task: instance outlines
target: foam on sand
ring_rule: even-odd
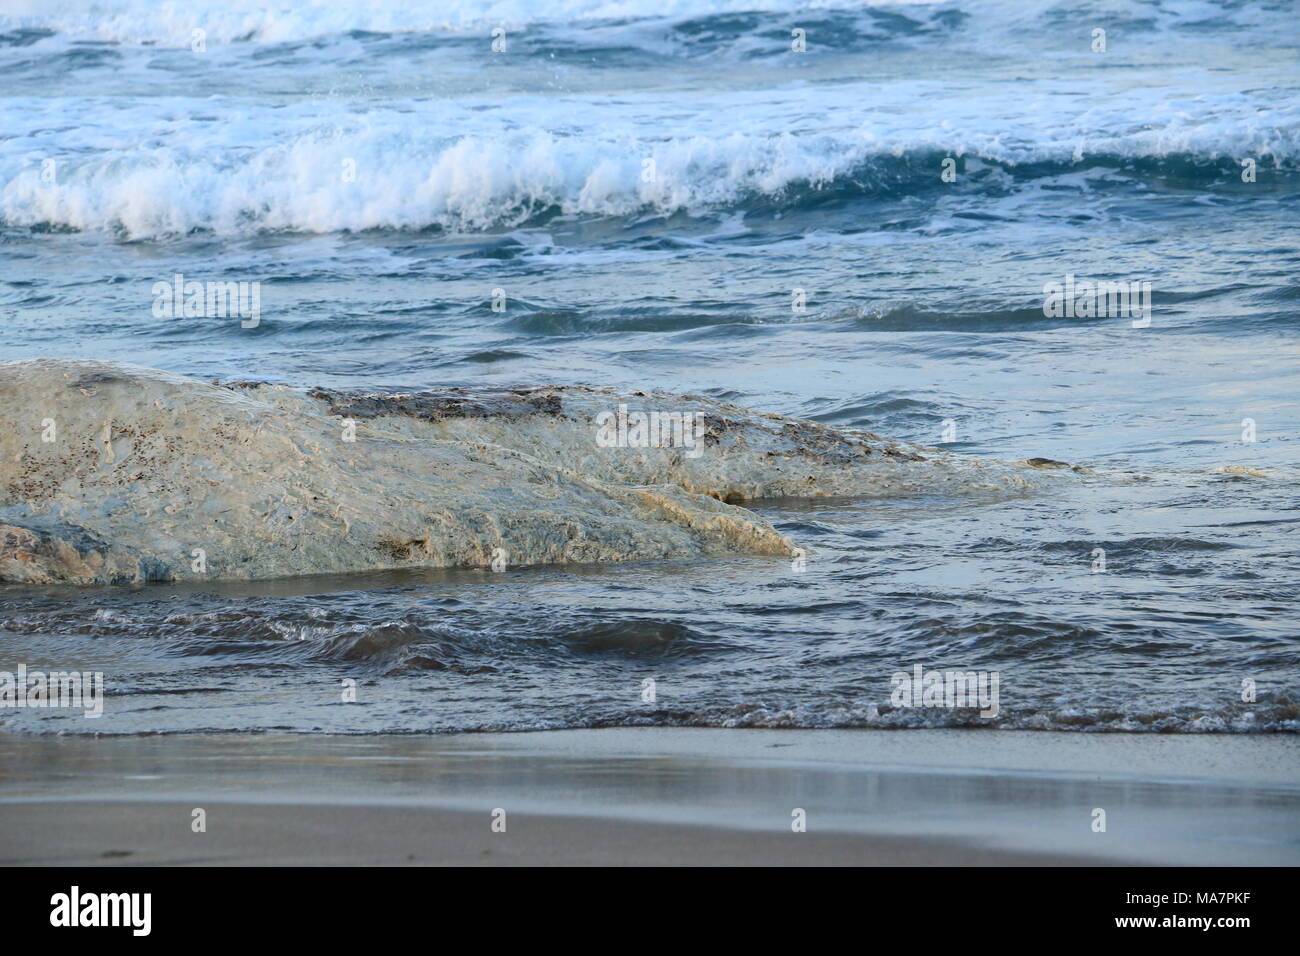
[[[975,461],[858,432],[758,412],[700,397],[576,387],[496,389],[445,388],[403,393],[326,390],[247,382],[213,384],[132,365],[79,360],[44,359],[0,364],[0,582],[97,584],[269,577],[407,567],[478,567],[690,558],[727,554],[792,555],[796,547],[763,519],[733,503],[760,498],[1019,491],[1056,479],[1064,469],[1040,460],[1017,464]],[[669,447],[606,447],[597,440],[599,419],[619,407],[693,415],[698,427]]]

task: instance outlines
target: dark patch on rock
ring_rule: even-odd
[[[37,516],[25,516],[20,519],[22,524],[9,524],[0,519],[0,527],[4,533],[0,535],[0,546],[9,543],[5,536],[10,536],[15,545],[20,538],[27,541],[37,540],[44,544],[56,541],[64,542],[82,552],[96,551],[105,552],[109,550],[109,545],[99,537],[81,527],[58,521],[53,521]]]
[[[405,415],[422,420],[435,421],[451,419],[500,417],[521,418],[539,414],[558,415],[563,411],[561,397],[551,390],[519,388],[505,389],[450,387],[411,393],[350,392],[316,387],[308,391],[308,396],[329,403],[329,414],[344,417],[366,419],[389,415]]]
[[[88,374],[69,384],[68,388],[87,389],[92,388],[96,385],[122,382],[126,380],[121,377],[110,373],[101,372]]]
[[[908,452],[895,448],[886,446],[882,449],[882,453],[887,456],[895,459],[909,461],[925,461],[927,459],[920,455]]]
[[[727,491],[705,490],[702,493],[715,500],[729,504],[735,505],[739,505],[751,500],[750,497],[737,490],[732,489]]]
[[[142,580],[147,583],[153,583],[168,582],[174,580],[174,575],[166,564],[158,558],[147,556],[138,559],[138,579]]]
[[[376,544],[376,549],[393,560],[402,561],[408,561],[412,560],[427,552],[425,539],[402,539],[392,535],[386,535],[379,538]]]
[[[213,380],[212,384],[221,387],[233,390],[240,390],[255,389],[271,383],[261,380],[239,379],[225,381],[217,380]]]
[[[731,431],[734,423],[730,420],[717,415],[705,413],[703,421],[705,425],[704,442],[707,448],[721,444],[724,436]]]
[[[95,536],[81,528],[60,523],[26,521],[21,525],[0,522],[0,582],[46,583],[65,582],[84,584],[128,584],[142,581],[167,581],[173,579],[165,566],[156,561],[143,572],[137,559],[116,552]]]

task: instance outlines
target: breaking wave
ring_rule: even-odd
[[[1159,4],[1023,0],[1011,8],[997,0],[687,0],[448,0],[432,11],[403,0],[367,0],[365,4],[333,5],[315,2],[269,4],[258,0],[202,0],[157,3],[145,0],[9,0],[0,19],[0,31],[29,31],[44,36],[134,45],[189,46],[194,29],[203,29],[211,41],[232,44],[276,44],[336,35],[413,33],[474,30],[499,23],[519,28],[542,24],[588,24],[654,21],[687,26],[693,34],[716,33],[731,37],[771,29],[771,18],[796,14],[815,24],[835,15],[859,17],[885,38],[907,38],[931,30],[964,28],[968,33],[1021,33],[1058,28],[1063,20],[1081,15],[1102,16],[1132,32],[1197,31],[1210,27],[1241,32],[1277,30],[1287,24],[1291,9],[1288,3],[1179,2]]]
[[[1276,158],[1276,165],[1290,169],[1300,154],[1299,123],[1273,137],[1236,130],[1187,150],[1192,133],[1161,154],[1158,133],[1101,143],[1102,150],[1074,162],[1069,145],[1006,148],[966,146],[955,140],[949,148],[881,149],[857,137],[734,134],[651,141],[578,139],[537,131],[414,145],[405,132],[316,130],[280,144],[216,153],[164,146],[128,150],[108,160],[68,160],[56,188],[50,188],[37,169],[16,170],[0,190],[0,222],[10,226],[109,232],[128,239],[160,239],[205,231],[227,236],[272,232],[321,233],[372,230],[480,231],[543,223],[554,216],[619,217],[714,215],[732,210],[788,213],[861,198],[893,198],[940,189],[937,173],[947,155],[986,163],[981,186],[992,194],[1052,176],[1107,167],[1138,177],[1196,174],[1208,185],[1226,182],[1237,167],[1228,154],[1233,136]],[[656,164],[655,181],[643,181],[643,156]],[[360,170],[344,187],[339,178],[345,170]]]

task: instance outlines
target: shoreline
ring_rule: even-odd
[[[8,865],[670,864],[675,865],[1285,865],[1300,862],[1300,739],[1290,736],[1101,735],[1039,731],[609,729],[433,736],[184,735],[98,738],[0,737],[0,863]],[[193,809],[206,813],[206,833],[191,832]],[[506,810],[506,833],[492,832],[493,811]],[[807,831],[791,832],[794,809],[805,811]],[[1093,811],[1105,809],[1107,832],[1093,832]]]

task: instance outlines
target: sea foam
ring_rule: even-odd
[[[1029,104],[954,99],[943,82],[895,83],[886,93],[852,84],[818,92],[818,104],[835,123],[809,128],[806,93],[795,89],[756,95],[628,96],[613,104],[604,98],[514,98],[485,113],[473,103],[411,101],[369,108],[360,116],[346,103],[312,100],[280,108],[217,100],[203,102],[201,119],[178,125],[176,118],[196,108],[190,100],[153,102],[16,98],[11,138],[0,140],[0,224],[108,232],[130,239],[180,237],[197,230],[232,236],[271,232],[323,233],[377,229],[476,231],[521,225],[542,213],[594,217],[727,213],[759,200],[768,208],[796,209],[830,190],[841,196],[896,196],[935,188],[944,156],[980,159],[1028,179],[1069,169],[1155,167],[1218,163],[1223,176],[1235,175],[1237,157],[1249,155],[1266,165],[1293,168],[1300,157],[1300,107],[1288,102],[1250,102],[1208,73],[1194,98],[1167,91],[1100,90],[1083,105],[1064,88]],[[868,104],[886,97],[888,112]]]

